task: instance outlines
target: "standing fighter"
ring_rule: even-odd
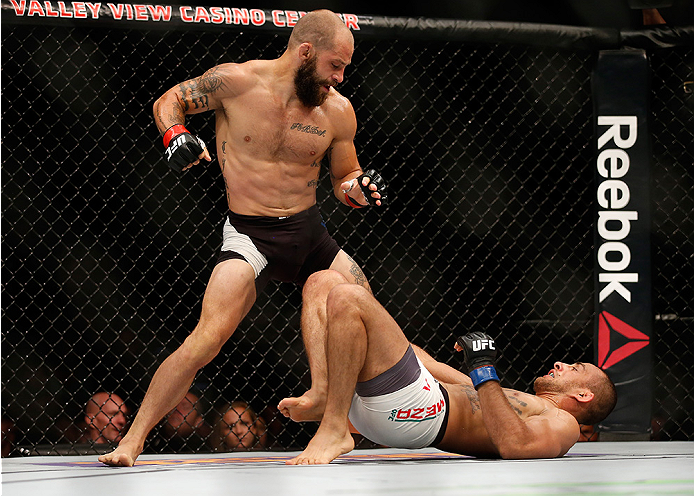
[[[327,302],[328,391],[324,412],[312,412],[313,420],[322,420],[317,432],[303,453],[286,463],[291,464],[326,464],[355,447],[348,425],[348,419],[361,434],[376,443],[392,447],[413,449],[431,446],[446,451],[475,456],[517,459],[558,457],[563,455],[577,442],[580,433],[579,424],[595,424],[604,419],[614,407],[617,400],[614,385],[604,372],[592,364],[556,362],[548,374],[535,379],[535,395],[500,387],[494,364],[496,353],[494,341],[483,333],[472,333],[458,339],[455,350],[463,351],[469,376],[432,358],[422,350],[411,345],[395,321],[367,290],[347,282],[343,276],[331,270],[312,275],[306,285],[320,287],[330,294],[316,302],[304,301],[304,306]],[[302,406],[282,401],[279,409],[287,416],[307,420],[309,416]]]
[[[115,451],[98,458],[107,465],[132,466],[142,450],[148,432],[185,396],[198,370],[213,359],[255,302],[257,295],[270,279],[303,284],[311,273],[331,267],[350,281],[370,290],[362,271],[328,234],[315,201],[321,161],[327,156],[334,193],[340,201],[354,208],[385,202],[385,187],[380,176],[372,170],[362,174],[355,150],[356,118],[351,103],[334,89],[343,80],[345,68],[351,61],[355,45],[352,34],[336,14],[323,9],[302,16],[293,29],[285,52],[278,59],[222,64],[167,91],[154,105],[154,119],[163,137],[167,162],[177,172],[211,158],[204,142],[184,128],[185,115],[215,110],[217,154],[225,184],[229,212],[223,231],[223,245],[219,260],[211,275],[203,301],[200,322],[182,345],[163,362],[154,376],[132,426]],[[327,383],[324,343],[324,308],[316,307],[316,313],[302,312],[302,333],[311,370],[312,384],[303,399],[326,397]]]

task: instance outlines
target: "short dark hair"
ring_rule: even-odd
[[[611,413],[615,406],[617,401],[617,393],[614,383],[604,371],[600,370],[600,374],[590,380],[586,386],[594,395],[592,400],[586,404],[585,408],[576,415],[576,419],[580,424],[589,425],[597,424],[603,420]]]
[[[293,29],[289,41],[289,46],[299,45],[305,42],[310,42],[318,49],[332,49],[337,29],[347,29],[345,25],[335,13],[328,10],[316,10],[308,13],[299,19]]]

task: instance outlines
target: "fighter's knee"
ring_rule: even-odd
[[[314,294],[328,291],[333,286],[347,282],[347,281],[343,275],[337,271],[331,269],[327,269],[311,274],[304,285],[303,292],[304,297]]]
[[[336,316],[348,313],[358,313],[362,306],[360,303],[361,299],[369,295],[368,291],[364,287],[352,284],[341,284],[335,286],[328,295],[326,306],[327,310],[329,316]]]
[[[226,341],[220,333],[196,329],[184,342],[180,350],[183,355],[187,363],[193,364],[198,368],[205,366],[218,355]]]

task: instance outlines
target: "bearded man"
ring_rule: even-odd
[[[225,185],[228,212],[224,221],[221,253],[207,285],[199,322],[183,344],[163,362],[156,372],[132,426],[115,451],[98,459],[111,466],[132,466],[143,449],[148,432],[185,396],[198,370],[215,357],[253,305],[257,296],[270,280],[293,282],[301,286],[312,273],[331,268],[344,276],[347,281],[370,291],[362,270],[329,235],[315,201],[321,162],[327,160],[334,193],[339,201],[352,208],[382,205],[386,200],[384,180],[373,169],[364,173],[358,162],[354,142],[357,125],[352,104],[334,88],[343,81],[345,69],[351,62],[355,44],[351,32],[337,14],[321,9],[304,15],[293,28],[285,52],[277,59],[221,64],[198,77],[178,84],[162,95],[154,104],[154,120],[163,138],[167,164],[179,173],[212,158],[204,142],[184,127],[186,115],[215,110],[217,158]],[[327,389],[327,368],[324,347],[325,307],[316,307],[313,313],[302,311],[302,332],[312,377],[311,387],[302,397],[306,403],[325,396]]]

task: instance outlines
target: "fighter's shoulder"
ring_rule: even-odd
[[[356,127],[357,125],[355,112],[349,99],[342,95],[333,88],[332,88],[329,96],[323,105],[323,110],[333,125],[337,133],[341,135],[340,131],[352,136],[356,133]]]
[[[227,63],[221,64],[208,71],[209,75],[219,78],[224,85],[235,92],[242,92],[255,86],[262,76],[262,61],[254,61],[239,63]]]
[[[333,87],[325,103],[326,111],[336,113],[349,114],[354,115],[354,110],[350,100]]]

